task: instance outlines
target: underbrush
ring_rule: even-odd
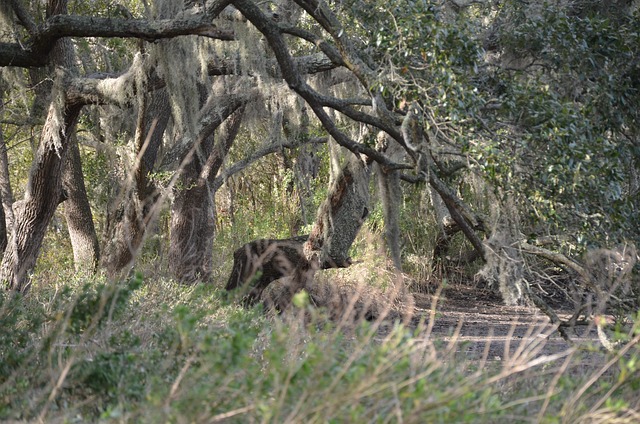
[[[0,420],[55,422],[290,422],[294,423],[435,422],[635,422],[640,406],[636,391],[640,389],[638,327],[631,341],[596,364],[586,350],[570,349],[549,357],[539,354],[544,338],[521,342],[520,354],[503,361],[467,359],[453,343],[430,338],[428,318],[410,329],[381,319],[348,325],[330,318],[327,311],[310,306],[301,295],[290,312],[276,317],[265,315],[261,308],[243,310],[219,288],[207,285],[186,287],[164,280],[147,281],[140,275],[114,285],[96,278],[36,285],[26,298],[6,292],[0,294]]]

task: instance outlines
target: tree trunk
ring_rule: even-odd
[[[71,137],[68,143],[68,151],[62,175],[62,181],[64,192],[64,215],[66,220],[74,255],[74,264],[76,271],[95,272],[99,261],[99,244],[93,221],[91,209],[87,196],[81,164],[80,152],[77,140]]]
[[[386,254],[390,256],[396,269],[401,271],[402,266],[401,259],[400,236],[399,217],[401,204],[403,199],[402,194],[399,171],[388,168],[376,163],[378,190],[383,208],[384,220],[384,238],[386,249]],[[376,147],[381,152],[386,154],[394,161],[399,162],[405,157],[406,152],[399,144],[394,142],[391,138],[383,133],[379,133]]]
[[[145,208],[134,190],[124,189],[124,193],[118,196],[116,207],[108,211],[106,232],[101,262],[101,266],[105,268],[107,275],[111,278],[115,277],[128,266],[132,263],[142,243],[145,224]]]
[[[1,214],[0,219],[0,252],[4,252],[8,242],[8,235],[13,227],[13,197],[10,182],[8,166],[8,162],[7,147],[5,143],[2,128],[0,126],[0,210]],[[3,116],[4,92],[3,81],[0,80],[0,117]]]
[[[69,150],[67,158],[64,164],[62,177],[64,206],[64,212],[74,255],[74,263],[76,270],[95,271],[99,255],[99,244],[93,221],[91,208],[87,197],[78,146],[76,139],[69,134]],[[55,67],[51,64],[45,67],[28,69],[31,82],[31,89],[34,93],[29,122],[33,126],[39,125],[45,118],[51,102],[53,83],[50,75],[55,71]],[[69,41],[62,40],[56,48],[54,60],[63,65],[69,72],[76,72],[75,59],[75,51]],[[66,13],[66,1],[50,1],[47,10],[47,17]]]
[[[387,253],[391,258],[396,269],[402,270],[400,242],[399,209],[402,202],[402,193],[400,185],[400,179],[397,171],[385,171],[382,166],[377,166],[377,174],[378,188],[380,195],[383,209],[384,219],[384,226],[385,232],[384,237]]]
[[[0,203],[0,252],[4,252],[8,243],[8,240],[6,224],[4,209],[4,208]]]
[[[136,139],[136,152],[139,159],[135,167],[134,177],[135,181],[127,181],[120,189],[120,193],[113,202],[108,213],[105,231],[105,242],[102,253],[101,264],[106,270],[109,276],[114,277],[132,263],[143,242],[148,225],[152,222],[158,206],[157,202],[162,200],[148,176],[154,168],[158,152],[162,142],[163,135],[168,124],[171,114],[168,95],[166,90],[159,90],[153,93],[148,109],[141,105],[139,114],[144,114],[139,118]]]
[[[294,294],[312,281],[317,269],[324,268],[346,267],[351,264],[348,252],[368,213],[369,192],[368,194],[369,174],[368,166],[357,156],[351,154],[331,185],[327,198],[320,207],[311,235],[282,240],[255,240],[234,251],[234,265],[226,286],[226,290],[244,289],[243,303],[250,305],[260,301],[263,291],[275,280],[287,277],[284,293],[280,294],[278,304],[280,309],[286,307]]]
[[[177,191],[172,207],[169,258],[169,266],[171,271],[178,280],[185,283],[194,283],[198,281],[205,281],[209,279],[212,271],[212,257],[213,241],[215,234],[215,205],[213,197],[214,193],[209,189],[207,184],[200,184],[185,190]]]
[[[348,267],[351,263],[348,252],[369,212],[369,181],[370,173],[367,164],[359,157],[351,154],[331,186],[327,198],[320,206],[317,214],[317,218],[305,247],[305,253],[310,262],[315,255],[321,268]]]
[[[246,244],[235,251],[233,268],[225,288],[227,291],[241,289],[242,291],[244,305],[251,306],[260,301],[264,290],[273,282],[284,277],[288,277],[286,299],[278,302],[278,306],[281,310],[285,308],[294,294],[312,281],[317,267],[317,261],[308,261],[305,255],[303,246],[308,236],[301,236],[288,239],[264,239],[256,240]]]
[[[16,202],[14,208],[15,219],[14,226],[5,254],[0,265],[0,281],[10,289],[21,291],[26,291],[29,285],[28,276],[35,266],[38,255],[49,223],[60,201],[62,194],[61,174],[64,159],[67,153],[68,136],[74,129],[81,107],[64,105],[62,111],[55,110],[59,107],[52,103],[43,131],[39,148],[36,152],[24,197],[21,201]],[[61,112],[64,124],[58,124],[57,118]]]
[[[64,72],[60,71],[53,84],[52,99],[42,133],[39,146],[34,155],[33,163],[23,199],[14,204],[14,223],[5,254],[0,265],[0,284],[4,284],[7,288],[19,291],[27,291],[29,284],[29,273],[34,269],[48,225],[62,197],[61,173],[67,151],[69,135],[73,133],[82,106],[67,104],[64,91]],[[72,69],[74,65],[74,51],[70,39],[60,39],[55,44],[51,54],[52,63],[62,69]],[[47,9],[47,15],[66,14],[67,0],[50,0]]]
[[[203,152],[210,152],[205,163],[201,164],[198,158],[194,157],[184,168],[179,186],[184,188],[176,191],[174,202],[172,206],[169,258],[169,266],[176,279],[185,283],[193,283],[199,281],[207,281],[210,277],[213,265],[212,260],[213,240],[215,236],[215,195],[216,191],[213,182],[223,162],[224,158],[231,147],[239,130],[244,108],[239,108],[228,121],[226,134],[221,135],[219,140],[212,149],[203,142]],[[212,137],[208,141],[214,141]]]

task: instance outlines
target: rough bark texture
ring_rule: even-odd
[[[387,253],[392,260],[396,270],[402,270],[399,217],[403,198],[400,183],[400,178],[399,171],[387,168],[378,164],[376,173],[379,193],[383,210],[384,218],[384,237]],[[378,134],[377,146],[380,151],[385,153],[393,160],[397,161],[401,160],[406,154],[400,145],[396,143],[383,133]]]
[[[4,252],[8,243],[8,239],[6,223],[4,209],[4,208],[1,203],[0,206],[0,252]]]
[[[368,189],[370,173],[367,165],[357,155],[350,155],[341,171],[331,186],[327,198],[318,209],[317,218],[305,247],[305,253],[310,261],[315,256],[319,262],[321,268],[348,267],[351,262],[348,252],[369,211],[369,194]]]
[[[2,216],[0,218],[0,252],[4,252],[8,242],[8,237],[13,227],[13,197],[10,183],[8,165],[7,147],[5,143],[2,129],[0,126],[0,207]],[[4,88],[0,80],[0,117],[2,117]]]
[[[109,211],[107,218],[106,235],[101,264],[105,269],[110,277],[115,277],[128,266],[132,263],[142,243],[144,235],[145,219],[145,208],[135,192],[129,190],[125,190],[124,196],[119,196],[117,207]]]
[[[64,202],[64,213],[74,254],[74,266],[77,271],[90,272],[95,272],[99,259],[99,244],[94,224],[90,205],[87,196],[82,169],[79,147],[76,141],[72,136],[69,140],[67,157],[64,166],[62,177],[65,201]]]
[[[192,283],[209,280],[213,266],[212,259],[213,240],[215,235],[215,206],[211,192],[206,185],[198,185],[187,190],[179,191],[176,195],[172,206],[169,257],[169,268],[179,281],[186,283]]]
[[[99,257],[99,244],[93,221],[91,208],[87,197],[79,150],[75,137],[69,137],[69,151],[63,167],[62,182],[63,186],[64,214],[70,236],[74,257],[75,270],[92,272],[96,270]],[[54,71],[53,65],[45,68],[30,68],[29,73],[32,89],[35,94],[30,113],[30,120],[32,125],[36,125],[46,117],[47,110],[50,104],[53,85],[50,76]],[[64,49],[66,71],[73,74],[77,73],[74,48],[68,44]],[[59,9],[61,5],[51,4],[47,14],[64,13],[64,9]],[[61,40],[61,44],[68,43],[68,40]]]
[[[109,37],[129,37],[145,39],[149,41],[175,37],[181,35],[195,34],[216,39],[233,40],[233,32],[218,29],[211,21],[230,1],[224,0],[212,2],[207,13],[197,13],[191,14],[187,11],[174,19],[161,19],[150,21],[139,19],[124,19],[96,17],[76,16],[54,14],[32,32],[30,42],[27,48],[17,43],[0,43],[0,66],[16,66],[25,67],[44,66],[48,65],[47,54],[59,39],[66,37],[90,37],[94,36]]]
[[[62,128],[56,126],[51,118],[56,112],[55,107],[51,107],[43,132],[43,137],[35,157],[24,198],[14,204],[15,221],[12,233],[0,267],[0,281],[9,288],[18,291],[24,291],[29,287],[28,275],[34,268],[46,230],[60,199],[62,191],[61,177],[62,163],[66,155],[67,134],[72,131],[76,123],[80,110],[79,106],[70,106],[63,109],[64,124]],[[53,139],[52,130],[56,132],[58,137],[63,143],[58,147]]]
[[[34,268],[49,223],[62,196],[61,173],[67,150],[69,136],[74,130],[82,106],[67,103],[62,87],[64,86],[63,73],[60,72],[54,85],[54,94],[43,129],[39,146],[34,155],[33,164],[23,200],[14,203],[14,226],[0,268],[0,282],[10,289],[24,291],[29,287],[29,274]],[[71,69],[73,65],[73,47],[69,39],[60,39],[55,44],[51,52],[52,63],[57,67]],[[67,0],[50,0],[47,9],[47,16],[66,13]]]
[[[215,194],[216,190],[213,183],[227,153],[231,147],[239,130],[243,111],[241,107],[229,120],[226,134],[221,135],[220,139],[212,149],[213,136],[202,145],[203,153],[208,153],[205,163],[201,163],[199,157],[194,157],[192,161],[184,167],[179,187],[187,187],[176,191],[172,211],[170,237],[169,266],[171,271],[178,280],[187,283],[209,280],[213,266],[212,260],[213,242],[215,235]]]
[[[2,206],[4,211],[7,231],[10,232],[13,226],[14,219],[13,206],[13,195],[10,182],[8,164],[7,147],[0,129],[0,197],[2,202]]]
[[[400,240],[399,213],[399,207],[402,202],[402,193],[400,185],[400,180],[397,171],[386,172],[379,166],[377,176],[378,184],[378,188],[381,198],[383,208],[385,232],[384,237],[387,253],[391,258],[396,269],[402,270]]]
[[[250,306],[258,302],[265,288],[273,282],[284,277],[290,277],[289,288],[289,300],[295,293],[303,288],[312,281],[319,264],[314,261],[308,261],[304,253],[303,245],[307,239],[307,235],[293,238],[280,240],[272,239],[264,239],[256,240],[246,244],[235,251],[233,268],[226,286],[226,290],[242,289],[244,304]],[[285,305],[280,301],[280,308]]]
[[[162,200],[148,177],[149,172],[153,169],[164,132],[169,122],[170,114],[169,100],[165,90],[153,92],[152,98],[147,108],[142,107],[140,112],[139,125],[136,136],[136,152],[139,159],[134,171],[134,181],[127,181],[120,189],[120,193],[112,203],[107,218],[101,264],[106,270],[108,275],[112,277],[118,274],[132,263],[142,244],[149,223],[153,221],[154,215],[157,211],[157,202]]]
[[[234,265],[226,287],[227,291],[242,288],[246,293],[243,298],[245,304],[252,305],[259,301],[265,288],[274,281],[286,277],[286,296],[281,296],[277,306],[282,309],[290,302],[293,295],[311,283],[316,271],[321,268],[348,267],[351,263],[348,252],[368,213],[369,192],[368,194],[369,174],[368,166],[357,156],[351,155],[331,186],[327,198],[319,208],[316,220],[311,235],[281,240],[262,239],[251,242],[236,250],[234,254]]]

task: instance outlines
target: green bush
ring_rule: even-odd
[[[577,351],[564,366],[562,357],[532,365],[533,356],[522,355],[518,361],[481,363],[447,348],[447,344],[425,336],[423,326],[412,329],[380,322],[344,327],[302,301],[293,311],[278,317],[266,317],[260,307],[250,311],[229,303],[220,288],[209,286],[186,287],[166,280],[144,282],[139,276],[117,285],[96,281],[80,281],[62,286],[36,287],[28,297],[0,294],[0,420],[159,422],[194,422],[224,420],[231,422],[515,422],[536,416],[545,422],[581,420],[605,414],[621,418],[638,407],[635,394],[640,386],[638,334],[638,323],[618,352],[593,367]]]

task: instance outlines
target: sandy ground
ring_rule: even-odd
[[[484,358],[491,361],[500,361],[512,359],[518,355],[527,354],[533,357],[563,353],[572,347],[552,326],[548,317],[534,307],[520,306],[505,306],[499,296],[488,291],[460,284],[447,287],[437,300],[434,307],[434,295],[422,294],[415,295],[416,307],[412,322],[414,326],[421,325],[425,327],[424,336],[441,343],[470,359],[479,359]],[[604,352],[596,352],[601,348],[595,327],[579,326],[568,331],[574,346],[596,348],[591,356],[603,357]],[[571,312],[568,306],[558,310],[560,317],[567,320]]]

